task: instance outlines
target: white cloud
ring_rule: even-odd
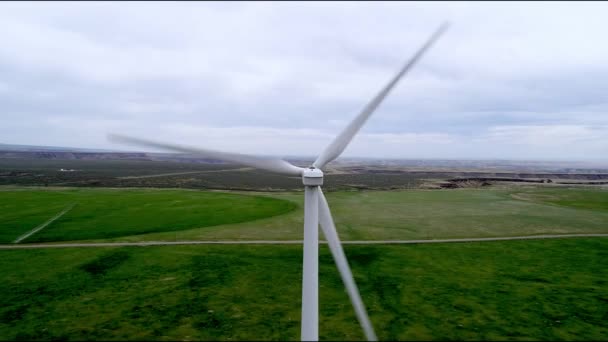
[[[574,158],[605,155],[608,99],[602,90],[608,86],[608,45],[602,43],[608,30],[607,3],[443,2],[368,2],[232,3],[164,2],[20,3],[0,3],[0,101],[3,105],[2,143],[61,145],[108,148],[104,133],[111,129],[227,149],[290,155],[320,150],[366,103],[445,18],[453,22],[453,26],[394,91],[347,150],[346,155],[374,155],[380,152],[391,157],[555,157]]]

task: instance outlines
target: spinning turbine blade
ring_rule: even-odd
[[[108,139],[115,142],[148,147],[152,147],[181,152],[197,154],[209,158],[235,163],[286,175],[300,176],[303,169],[292,164],[284,160],[276,158],[271,158],[218,151],[175,145],[119,135],[115,134],[109,134]]]
[[[368,316],[352,274],[343,250],[335,227],[327,201],[321,189],[319,187],[319,222],[327,241],[335,262],[352,303],[359,321],[363,329],[368,341],[377,341],[377,338]]]
[[[371,115],[377,108],[406,72],[410,70],[426,51],[440,36],[448,27],[448,23],[443,23],[440,27],[421,48],[404,66],[399,72],[367,105],[364,109],[332,142],[322,153],[312,165],[317,168],[322,168],[328,163],[337,158],[344,150],[348,145],[354,136],[360,129]]]

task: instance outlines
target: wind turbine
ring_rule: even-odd
[[[407,73],[448,27],[448,23],[443,23],[379,93],[371,100],[363,110],[331,143],[308,168],[301,168],[281,159],[210,150],[171,144],[113,134],[108,135],[109,140],[117,142],[195,154],[211,158],[248,166],[289,176],[301,176],[305,190],[303,265],[301,338],[304,341],[318,341],[318,248],[319,244],[318,227],[320,225],[356,313],[358,320],[364,331],[367,340],[376,342],[377,338],[356,285],[339,239],[327,201],[321,189],[323,182],[322,168],[341,154],[367,120],[403,76]]]

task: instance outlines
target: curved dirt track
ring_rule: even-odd
[[[0,245],[0,249],[29,249],[52,248],[98,247],[115,247],[138,246],[159,246],[182,245],[213,245],[217,244],[224,245],[300,245],[304,242],[301,240],[231,240],[229,241],[159,241],[137,242],[117,242],[83,243],[55,243],[33,244],[6,244]],[[357,245],[390,244],[413,244],[434,243],[481,242],[494,241],[517,240],[551,239],[562,238],[601,237],[608,237],[608,234],[564,234],[562,235],[548,235],[526,236],[504,237],[480,238],[446,239],[416,240],[379,240],[357,241],[342,241],[342,244]],[[321,241],[322,244],[326,244],[326,241]]]

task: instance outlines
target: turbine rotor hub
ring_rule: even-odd
[[[302,176],[303,184],[307,186],[319,186],[323,184],[323,173],[320,169],[310,166],[312,167],[306,168],[305,168],[302,174]]]

